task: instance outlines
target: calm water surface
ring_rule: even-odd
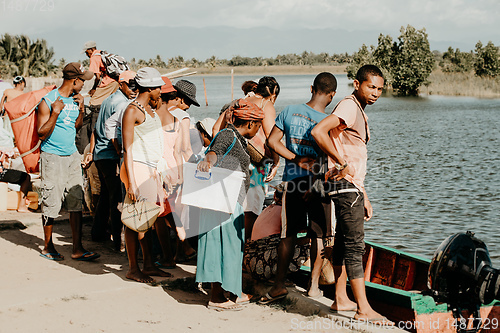
[[[365,183],[368,195],[374,208],[374,216],[365,226],[367,239],[391,247],[430,258],[440,243],[449,235],[470,230],[487,245],[495,267],[500,268],[499,216],[500,208],[500,100],[434,96],[414,98],[398,98],[384,95],[376,104],[366,107],[372,138],[368,145],[368,172]],[[222,105],[231,100],[230,76],[205,77],[209,107],[205,106],[202,77],[195,76],[187,78],[197,85],[200,108],[193,107],[189,112],[197,120],[207,117],[216,118]],[[307,102],[310,96],[309,89],[315,75],[288,75],[276,77],[282,88],[275,107],[279,113],[286,105]],[[333,102],[327,109],[328,114],[340,99],[351,92],[350,80],[344,75],[337,75],[339,86]],[[258,76],[236,76],[234,98],[242,97],[240,86],[246,79],[258,79]]]

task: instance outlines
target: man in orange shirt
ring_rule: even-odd
[[[107,74],[106,67],[101,58],[101,50],[97,50],[95,41],[88,41],[83,46],[82,53],[85,53],[90,60],[89,70],[93,72],[95,76],[94,84],[89,93],[91,97],[89,104],[92,113],[89,126],[86,133],[81,133],[79,134],[85,138],[81,139],[80,145],[85,149],[86,144],[90,142],[90,136],[95,127],[100,108],[100,106],[105,99],[118,90],[119,86],[118,82]],[[86,130],[82,128],[82,132]]]
[[[328,181],[324,183],[324,191],[334,204],[337,220],[333,256],[329,253],[324,254],[333,262],[336,284],[335,299],[331,307],[331,311],[356,311],[354,319],[384,326],[391,326],[395,324],[373,310],[368,302],[366,295],[362,258],[365,246],[364,241],[364,220],[368,221],[372,217],[373,211],[364,187],[364,180],[366,172],[367,154],[366,145],[370,137],[366,114],[364,110],[366,106],[374,104],[381,95],[384,84],[383,75],[379,68],[373,65],[365,65],[358,70],[354,83],[354,92],[338,103],[332,114],[325,118],[314,127],[311,133],[319,147],[329,156],[329,162]],[[348,277],[356,302],[352,302],[348,297],[346,291],[346,284]]]

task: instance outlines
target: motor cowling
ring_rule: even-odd
[[[489,304],[495,299],[500,300],[500,271],[492,267],[492,263],[485,243],[475,237],[473,233],[469,231],[465,233],[459,233],[450,236],[445,240],[441,244],[436,251],[431,262],[428,274],[428,286],[432,294],[436,301],[456,305],[463,308],[470,307],[474,305]]]

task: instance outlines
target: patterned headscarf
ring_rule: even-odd
[[[264,112],[261,108],[254,104],[242,98],[234,101],[228,109],[226,113],[226,121],[229,123],[233,123],[235,118],[238,118],[242,120],[256,121],[260,121],[264,119]]]

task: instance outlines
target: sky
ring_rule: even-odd
[[[152,0],[148,1],[126,0],[116,1],[106,0],[0,0],[0,33],[26,34],[32,38],[45,38],[55,51],[57,59],[83,60],[85,56],[80,54],[81,47],[86,40],[96,40],[99,48],[123,55],[127,58],[152,58],[159,54],[165,59],[178,55],[188,58],[195,57],[202,60],[214,55],[220,58],[230,58],[235,55],[268,57],[289,53],[300,53],[304,51],[336,53],[355,52],[362,44],[376,45],[379,34],[389,35],[395,39],[399,36],[401,27],[411,25],[418,29],[426,28],[432,50],[444,51],[450,46],[466,51],[472,50],[479,39],[485,44],[489,41],[500,46],[500,0],[421,0],[417,1],[385,0],[256,0],[252,1],[222,0]]]

